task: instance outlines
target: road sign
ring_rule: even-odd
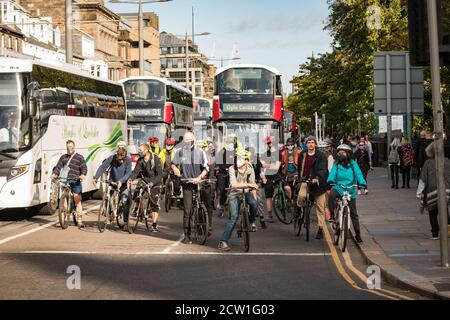
[[[399,114],[408,113],[408,103],[411,107],[410,111],[414,114],[422,114],[424,110],[424,96],[423,71],[421,67],[411,67],[408,62],[408,52],[376,52],[374,64],[374,109],[375,113],[383,115],[388,113],[388,103],[390,102],[392,114]]]

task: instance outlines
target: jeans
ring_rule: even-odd
[[[228,242],[231,236],[236,224],[239,217],[241,205],[241,197],[237,196],[233,197],[229,200],[229,205],[230,217],[227,224],[225,229],[221,237],[220,241]],[[249,207],[250,215],[249,219],[250,223],[254,223],[256,218],[257,208],[257,204],[256,200],[251,193],[247,192],[245,195],[246,201]]]
[[[219,203],[222,207],[225,203],[227,198],[227,193],[225,189],[229,187],[230,182],[228,173],[222,173],[222,172],[218,174],[217,180],[219,195],[220,196]]]
[[[391,176],[392,182],[392,186],[398,187],[399,177],[399,170],[400,166],[395,164],[390,164]]]
[[[350,218],[351,218],[354,229],[356,235],[360,235],[360,229],[359,218],[357,213],[356,204],[356,199],[354,199],[349,202],[350,212]],[[333,218],[336,217],[334,213],[336,200],[341,197],[337,190],[333,189],[332,189],[329,196],[329,200],[328,207]]]
[[[406,181],[406,185],[409,189],[410,186],[410,182],[411,166],[404,166],[402,169],[402,186],[405,187],[405,183]]]
[[[193,204],[193,196],[194,190],[198,186],[187,185],[183,185],[183,227],[185,235],[189,235],[190,233],[189,227],[189,223],[191,211]],[[205,189],[201,191],[201,199],[205,205],[207,210],[209,221],[210,229],[212,225],[212,215],[213,207],[212,200],[209,189]]]

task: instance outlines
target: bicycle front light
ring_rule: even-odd
[[[19,165],[21,166],[16,166],[11,168],[8,173],[7,177],[7,181],[11,180],[27,173],[29,169],[29,165]]]

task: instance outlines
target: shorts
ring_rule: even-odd
[[[264,190],[266,199],[271,198],[273,197],[275,188],[274,184],[276,184],[273,182],[280,178],[279,177],[278,175],[273,175],[271,176],[266,176],[267,182],[264,186]]]
[[[158,185],[157,187],[153,187],[151,190],[150,198],[149,200],[148,207],[150,207],[152,213],[153,212],[158,212],[160,208],[159,207],[159,202],[160,188]],[[144,194],[144,198],[146,198],[147,194]]]
[[[69,182],[70,187],[72,191],[72,193],[77,194],[82,194],[82,185],[81,181],[75,181],[73,182]]]

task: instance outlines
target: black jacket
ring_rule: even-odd
[[[315,155],[315,160],[310,173],[310,179],[319,179],[319,185],[311,185],[310,193],[314,196],[319,196],[327,191],[327,187],[328,169],[327,160],[323,152],[316,150]],[[303,159],[307,152],[306,150],[299,155],[298,166],[298,175],[300,178],[303,164]]]
[[[146,183],[151,183],[155,186],[160,185],[162,181],[163,173],[161,161],[158,156],[157,156],[152,153],[147,163],[145,161],[143,157],[139,158],[139,159],[130,177],[131,181],[136,179],[139,178],[143,179]],[[153,162],[152,160],[153,157]]]
[[[354,153],[353,157],[354,159],[357,163],[361,170],[361,171],[366,173],[369,171],[370,167],[370,162],[369,155],[367,151],[368,150],[361,151],[358,147],[358,150]]]

